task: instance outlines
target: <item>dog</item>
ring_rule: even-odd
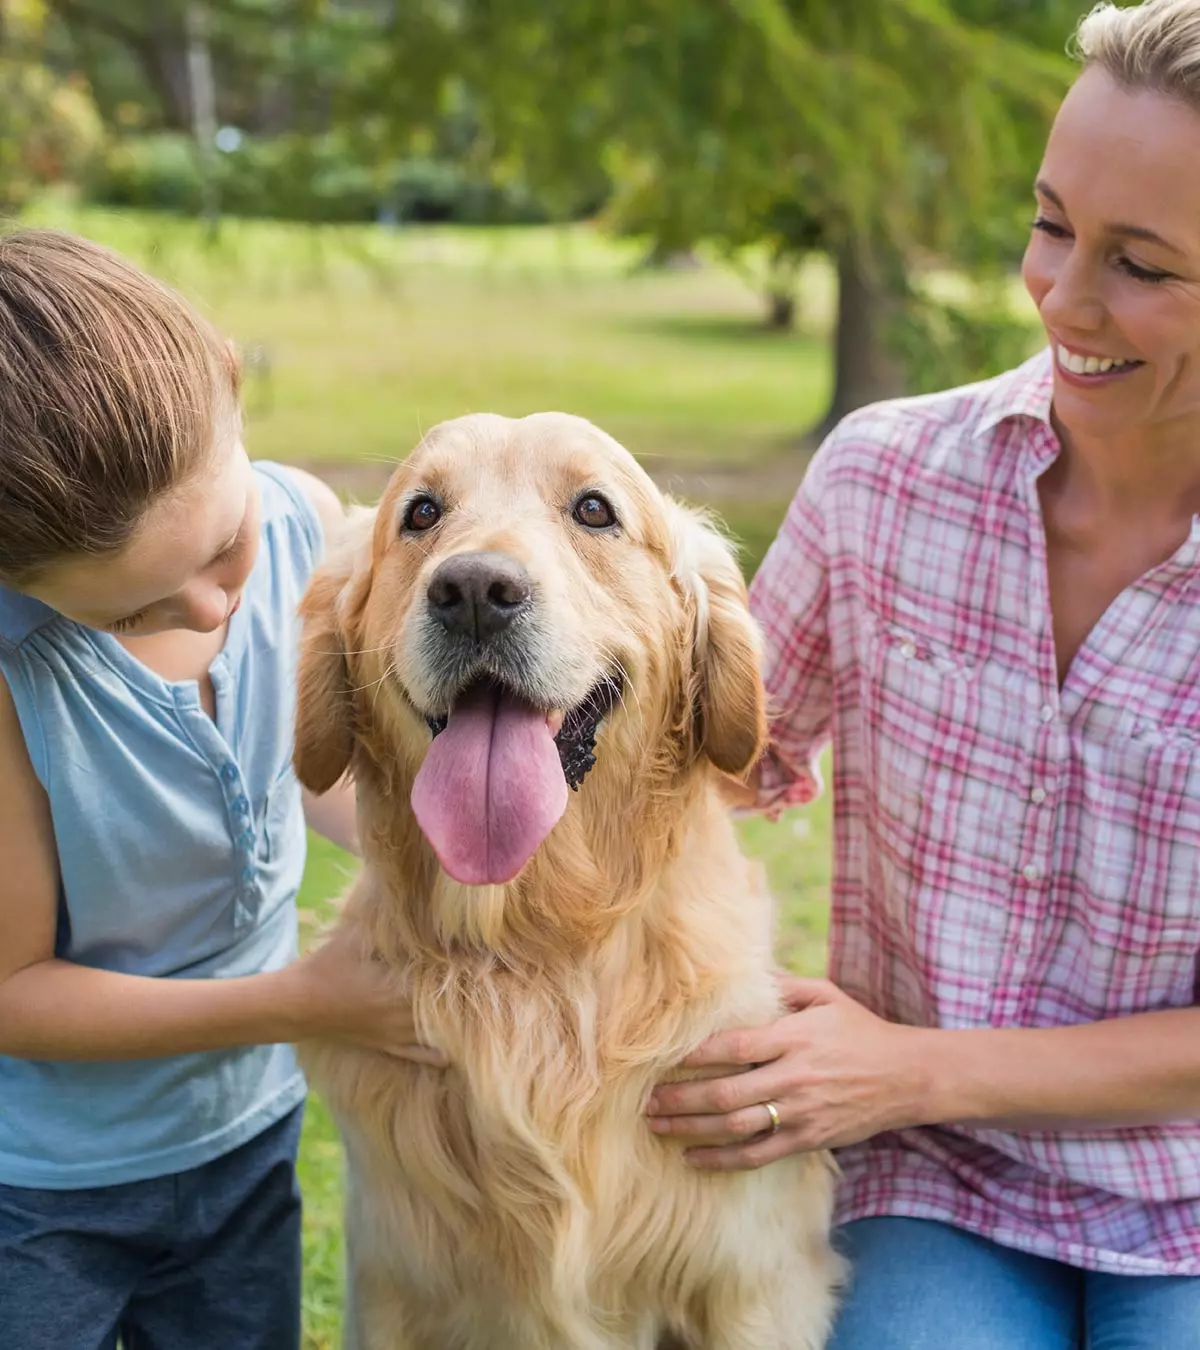
[[[829,1243],[833,1170],[826,1154],[796,1154],[761,1171],[708,1175],[688,1166],[679,1146],[652,1134],[643,1115],[651,1089],[716,1029],[765,1023],[781,1011],[772,962],[772,911],[760,871],[741,855],[723,789],[755,764],[767,736],[759,641],[733,551],[706,518],[662,495],[626,449],[584,419],[549,412],[517,420],[478,414],[436,426],[396,470],[377,508],[317,570],[304,601],[295,764],[300,781],[317,793],[353,774],[365,866],[338,919],[412,1003],[421,1040],[444,1051],[450,1067],[436,1068],[327,1042],[301,1048],[307,1072],[337,1119],[347,1155],[348,1345],[358,1350],[652,1350],[666,1340],[693,1350],[817,1350],[825,1341],[840,1270]]]

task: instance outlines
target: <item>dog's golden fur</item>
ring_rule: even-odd
[[[761,750],[766,729],[756,636],[732,553],[705,520],[662,497],[624,449],[582,419],[546,414],[517,421],[481,415],[437,427],[396,472],[378,509],[320,569],[306,599],[296,763],[301,781],[320,792],[351,769],[358,787],[365,868],[340,918],[394,974],[398,992],[411,999],[423,1040],[446,1050],[452,1067],[442,1070],[324,1043],[305,1047],[307,1070],[333,1110],[348,1148],[349,1343],[366,1350],[650,1350],[666,1333],[703,1350],[814,1350],[824,1342],[838,1265],[828,1246],[832,1167],[823,1155],[796,1155],[759,1173],[701,1174],[645,1125],[648,1092],[713,1030],[761,1023],[777,1013],[769,905],[758,871],[741,856],[721,791],[722,776],[745,773]],[[596,765],[530,864],[507,886],[467,888],[442,873],[408,806],[411,787],[431,737],[423,716],[436,694],[422,652],[426,584],[437,562],[455,552],[484,549],[513,554],[534,578],[538,615],[529,658],[551,672],[566,704],[608,671],[621,672],[625,696],[600,731]],[[571,518],[571,504],[582,491],[603,491],[621,518],[617,531],[588,532]],[[403,507],[417,489],[435,493],[446,514],[426,536],[401,530]]]

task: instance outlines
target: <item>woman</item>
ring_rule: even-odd
[[[818,789],[812,756],[832,738],[836,829],[830,982],[789,982],[789,1014],[770,1027],[718,1036],[695,1061],[743,1071],[657,1091],[651,1126],[690,1145],[697,1167],[759,1167],[793,1150],[835,1146],[844,1172],[838,1221],[856,1272],[833,1340],[836,1350],[899,1350],[937,1344],[960,1350],[1188,1350],[1200,1341],[1200,338],[1200,0],[1151,0],[1130,10],[1101,6],[1078,30],[1084,69],[1058,114],[1036,183],[1037,212],[1023,270],[1050,347],[1020,369],[978,386],[867,409],[846,420],[817,454],[752,591],[767,638],[767,682],[782,716],[758,785],[760,806],[807,801]]]

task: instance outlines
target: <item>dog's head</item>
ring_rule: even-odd
[[[468,885],[499,884],[518,874],[569,806],[570,788],[580,788],[580,808],[611,767],[613,786],[692,771],[706,760],[726,774],[741,775],[755,762],[765,738],[765,717],[757,632],[747,610],[744,584],[729,546],[704,518],[664,497],[621,445],[582,418],[541,413],[518,420],[482,414],[445,423],[431,431],[395,473],[373,518],[351,527],[352,539],[322,564],[306,596],[295,763],[300,780],[316,792],[327,790],[350,768],[358,742],[376,766],[392,759],[398,784],[411,781],[412,810],[447,873]]]

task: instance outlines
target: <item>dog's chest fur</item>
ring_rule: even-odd
[[[441,1070],[395,1061],[381,1074],[377,1056],[311,1046],[307,1064],[345,1132],[353,1172],[370,1180],[370,1192],[360,1186],[358,1223],[376,1231],[371,1248],[389,1253],[394,1275],[423,1297],[469,1286],[511,1290],[541,1279],[586,1278],[578,1295],[592,1299],[642,1280],[653,1285],[657,1268],[688,1242],[688,1230],[713,1213],[714,1198],[735,1181],[698,1175],[683,1164],[681,1147],[652,1134],[644,1118],[644,1106],[654,1083],[680,1075],[676,1066],[705,1035],[723,1027],[764,1022],[776,1012],[765,898],[739,856],[733,855],[744,884],[731,888],[728,878],[684,878],[689,922],[674,922],[672,896],[661,897],[615,927],[603,943],[582,953],[560,953],[539,966],[511,966],[487,955],[409,959],[402,980],[425,1036],[447,1052],[452,1068]],[[373,886],[349,907],[369,922],[359,905],[385,903]],[[709,905],[711,923],[695,925],[695,912]],[[665,931],[647,932],[646,923],[662,923]]]

